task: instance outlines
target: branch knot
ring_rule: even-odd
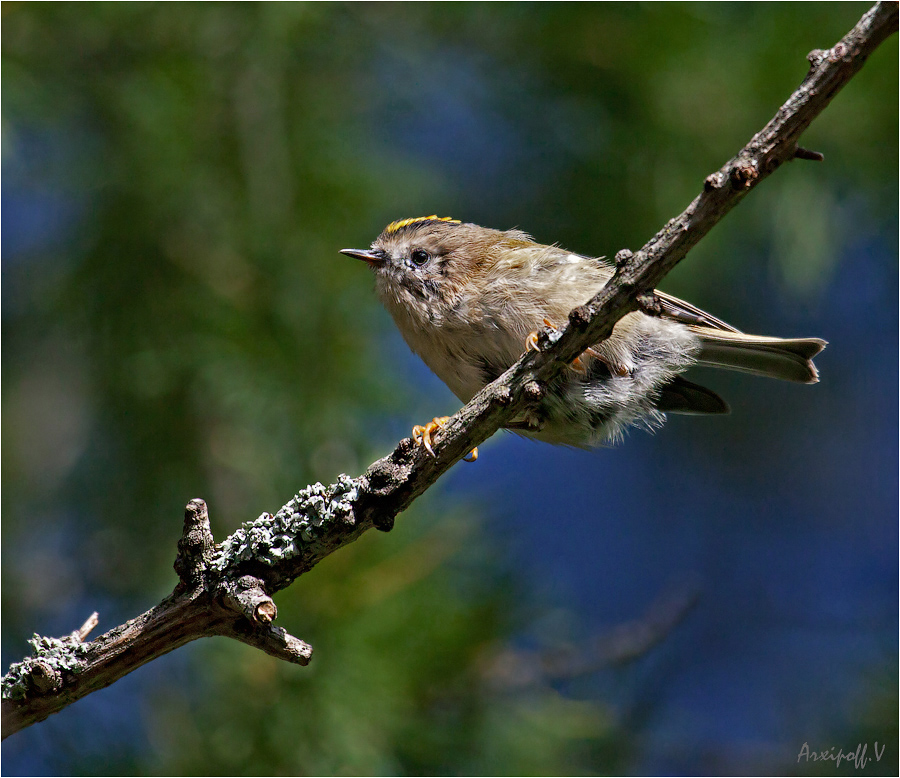
[[[183,533],[178,543],[178,553],[173,567],[180,578],[175,594],[201,586],[213,553],[214,541],[210,525],[207,505],[203,499],[195,498],[187,503],[185,510]]]
[[[255,624],[270,624],[277,616],[277,608],[274,602],[265,590],[263,580],[251,575],[244,575],[236,580],[226,581],[222,584],[223,594],[222,599],[226,606],[244,616],[251,622]]]
[[[634,256],[634,253],[630,250],[626,248],[618,251],[615,255],[614,259],[617,269],[622,270],[626,269]]]
[[[732,188],[736,191],[749,189],[758,177],[758,173],[755,160],[748,160],[739,162],[732,167],[729,178]]]

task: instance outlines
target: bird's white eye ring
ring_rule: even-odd
[[[418,266],[424,265],[430,258],[429,253],[423,249],[418,248],[413,250],[410,254],[410,258],[413,263]]]

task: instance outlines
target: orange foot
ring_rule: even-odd
[[[445,426],[450,417],[446,416],[443,417],[435,417],[425,425],[417,425],[412,428],[412,435],[413,441],[418,445],[423,445],[430,455],[434,458],[435,454],[432,445],[432,436]],[[473,462],[477,460],[478,456],[477,446],[464,457],[464,461]]]
[[[609,367],[612,374],[619,376],[624,376],[628,375],[628,371],[623,367],[618,365],[614,366],[609,364],[599,353],[588,347],[584,353],[605,363]],[[538,332],[533,330],[526,338],[525,343],[526,351],[539,351],[538,344]],[[579,355],[571,362],[570,367],[577,372],[583,374],[587,374],[587,368]],[[544,317],[543,322],[545,326],[556,331],[556,326]]]
[[[538,347],[538,331],[533,331],[525,338],[525,343],[526,351],[541,351]],[[557,328],[548,319],[544,318],[543,321],[544,325],[549,328],[554,330]]]

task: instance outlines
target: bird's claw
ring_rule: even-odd
[[[538,344],[538,330],[533,331],[526,337],[525,342],[526,351],[540,351]],[[544,325],[548,328],[555,331],[556,327],[548,319],[544,318],[543,321]]]
[[[431,456],[435,457],[432,442],[432,437],[445,426],[450,417],[448,416],[434,418],[425,425],[417,425],[412,428],[412,439],[418,445],[423,445]],[[477,446],[464,457],[464,461],[473,462],[477,460],[478,456]]]
[[[449,418],[447,415],[443,417],[435,417],[425,425],[417,425],[413,427],[412,432],[413,441],[418,445],[423,445],[430,455],[434,458],[435,454],[432,445],[432,437],[436,432],[444,427]]]
[[[540,351],[538,344],[538,331],[533,331],[525,338],[525,343],[526,351]],[[588,370],[580,356],[574,359],[570,364],[571,368],[582,375],[586,375]],[[628,371],[620,366],[616,366],[616,368],[610,368],[611,373],[621,376],[628,375]],[[583,352],[608,364],[597,352],[590,348]],[[552,330],[556,331],[556,326],[544,317],[543,322],[546,327]]]

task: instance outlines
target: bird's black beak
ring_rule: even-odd
[[[373,267],[380,265],[385,261],[385,256],[382,251],[372,250],[343,249],[339,252],[345,255],[362,260],[366,262]]]

